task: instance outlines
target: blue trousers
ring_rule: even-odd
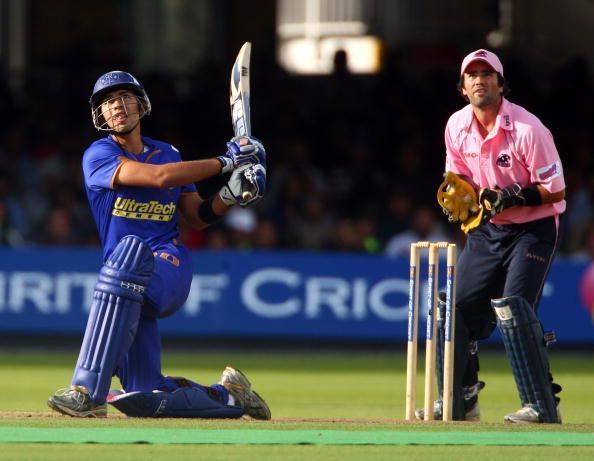
[[[490,299],[514,296],[522,296],[536,312],[544,284],[557,248],[558,241],[556,219],[551,217],[527,223],[502,226],[488,223],[469,233],[467,241],[457,263],[457,272],[456,303],[463,316],[470,340],[478,340],[487,338],[496,326],[496,322]]]
[[[178,383],[171,378],[163,376],[161,368],[161,343],[158,323],[158,319],[172,315],[180,309],[188,297],[192,279],[192,267],[190,255],[185,247],[167,244],[155,251],[155,267],[154,274],[146,293],[135,338],[129,350],[115,372],[126,392],[139,391],[149,392],[156,389],[167,391],[172,391],[179,387]]]
[[[476,395],[466,400],[463,389],[470,389],[478,383],[479,359],[475,347],[471,347],[470,342],[488,338],[496,327],[497,323],[491,303],[492,299],[514,296],[522,297],[536,312],[544,284],[557,248],[558,240],[556,219],[551,217],[527,223],[504,226],[488,223],[477,228],[469,233],[465,246],[458,259],[456,271],[456,340],[454,371],[454,419],[464,419],[467,411],[475,405]]]

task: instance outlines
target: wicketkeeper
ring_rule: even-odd
[[[478,378],[479,364],[475,343],[490,336],[495,327],[499,327],[518,389],[521,407],[518,411],[506,415],[504,420],[513,423],[561,423],[558,410],[560,386],[554,383],[550,370],[543,330],[537,316],[538,302],[558,244],[559,216],[565,209],[565,185],[562,165],[551,134],[539,119],[525,109],[506,100],[507,88],[502,64],[496,54],[480,49],[469,54],[462,62],[458,90],[469,104],[451,116],[445,129],[446,163],[445,178],[437,193],[438,201],[451,221],[459,223],[468,238],[457,265],[455,371],[454,420],[479,420],[478,392],[485,386]]]
[[[173,146],[141,135],[141,118],[151,113],[151,105],[145,89],[130,73],[113,70],[97,79],[90,101],[94,126],[99,130],[107,132],[107,136],[93,143],[85,152],[82,160],[86,191],[103,246],[103,266],[98,279],[83,341],[70,386],[57,392],[49,398],[48,405],[57,412],[76,417],[105,417],[108,402],[129,416],[162,417],[238,418],[245,414],[257,419],[271,419],[269,406],[251,387],[250,382],[240,370],[227,366],[217,384],[205,386],[181,377],[163,376],[161,368],[161,347],[157,319],[173,315],[184,303],[189,293],[192,276],[191,256],[180,240],[177,215],[182,214],[189,226],[203,228],[217,221],[233,206],[250,206],[263,196],[266,186],[266,151],[259,141],[250,137],[233,138],[228,144],[225,154],[211,159],[181,162],[181,153]],[[227,172],[230,178],[215,196],[204,199],[197,193],[195,182]],[[122,389],[109,394],[113,374],[119,378]],[[244,199],[246,190],[250,191],[250,199]]]

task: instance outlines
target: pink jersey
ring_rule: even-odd
[[[503,188],[515,183],[525,186],[534,183],[541,184],[547,191],[554,193],[566,189],[561,162],[551,133],[538,118],[520,106],[503,99],[495,126],[484,140],[479,132],[472,108],[470,104],[453,114],[448,121],[445,132],[446,158],[446,170],[465,176],[473,181],[480,188]],[[565,211],[566,204],[564,200],[553,204],[545,204],[533,207],[514,207],[506,209],[491,220],[496,224],[509,224],[529,222],[546,217],[559,215]]]

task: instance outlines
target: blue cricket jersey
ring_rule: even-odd
[[[181,155],[177,149],[166,143],[142,137],[146,150],[139,156],[126,151],[109,136],[94,142],[85,152],[82,159],[86,192],[102,243],[104,261],[109,256],[122,237],[132,234],[141,237],[154,250],[179,238],[177,204],[181,194],[196,192],[196,188],[193,183],[182,186],[164,189],[144,187],[114,186],[113,181],[114,175],[122,163],[129,160],[153,164],[163,164],[181,161]]]

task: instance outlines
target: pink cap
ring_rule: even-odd
[[[494,70],[503,76],[503,67],[501,62],[497,56],[493,53],[489,51],[483,49],[479,49],[468,54],[464,59],[462,63],[461,68],[460,75],[462,75],[467,67],[473,62],[477,61],[481,61],[485,62],[491,66]]]

